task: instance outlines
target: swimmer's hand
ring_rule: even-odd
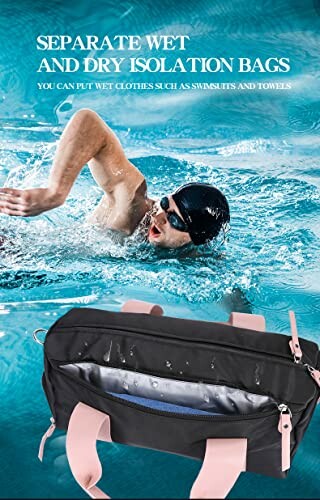
[[[24,189],[24,190],[8,188],[0,188],[0,213],[6,214],[12,216],[19,216],[26,217],[35,216],[52,209],[62,205],[64,200],[59,197],[56,192],[48,188],[44,188]]]

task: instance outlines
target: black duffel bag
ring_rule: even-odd
[[[306,430],[316,406],[320,391],[320,364],[319,349],[316,343],[298,338],[294,314],[290,312],[292,335],[266,333],[262,316],[233,313],[228,323],[219,323],[181,319],[163,316],[161,308],[137,301],[129,301],[120,313],[87,308],[74,308],[63,316],[49,329],[44,342],[44,372],[42,382],[52,413],[52,423],[42,439],[38,456],[42,459],[45,440],[57,428],[67,431],[66,449],[70,467],[77,481],[92,498],[108,498],[96,485],[101,476],[101,468],[96,449],[96,439],[160,450],[203,460],[203,464],[191,491],[191,498],[221,498],[227,495],[241,471],[249,471],[280,478],[286,477],[291,461]]]

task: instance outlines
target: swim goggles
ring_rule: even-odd
[[[160,206],[162,210],[166,213],[167,219],[171,227],[179,231],[184,232],[190,232],[188,231],[188,227],[187,225],[179,215],[174,211],[169,209],[170,204],[169,201],[168,197],[164,196],[166,197],[161,198],[160,202]]]

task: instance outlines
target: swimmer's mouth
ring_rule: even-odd
[[[156,238],[160,236],[161,234],[161,232],[155,224],[152,224],[149,231],[149,237],[154,238]]]

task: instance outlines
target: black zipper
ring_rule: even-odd
[[[278,406],[280,403],[275,402],[276,408],[267,412],[263,412],[248,414],[237,413],[236,415],[225,415],[221,416],[213,415],[189,415],[180,413],[168,412],[150,408],[107,393],[106,392],[71,374],[66,372],[57,366],[55,369],[61,374],[86,388],[91,391],[108,400],[114,401],[126,406],[133,408],[146,413],[169,417],[175,417],[188,420],[204,420],[227,421],[248,420],[261,418],[279,414]],[[304,410],[302,410],[299,412],[292,412],[293,416]]]
[[[283,354],[265,353],[244,347],[240,346],[231,346],[228,344],[224,344],[220,342],[214,342],[202,340],[195,340],[183,337],[176,338],[169,335],[150,333],[146,331],[138,331],[129,327],[125,329],[117,327],[112,327],[113,330],[122,332],[128,336],[128,333],[132,333],[146,337],[164,338],[174,343],[182,341],[202,346],[209,345],[217,346],[222,349],[229,350],[232,352],[244,351],[243,355],[252,358],[254,352],[254,356],[264,358],[268,357],[277,359],[277,361],[287,366],[301,368],[305,369],[303,363],[295,363],[292,358],[292,362]],[[108,327],[102,326],[92,326],[78,325],[75,327],[63,327],[63,329],[70,329],[74,330],[74,328],[87,329],[93,328],[105,330]],[[95,332],[87,332],[87,334],[95,334]],[[109,336],[110,332],[108,332]]]

